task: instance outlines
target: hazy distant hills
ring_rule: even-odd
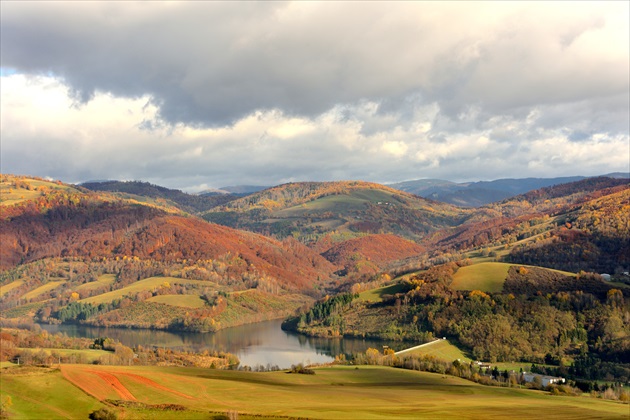
[[[479,207],[534,190],[555,185],[574,182],[587,178],[583,176],[574,176],[570,177],[540,178],[505,179],[464,183],[455,183],[450,181],[434,179],[423,179],[391,184],[387,186],[427,198],[464,207]],[[629,178],[630,174],[624,173],[612,173],[603,176],[611,178]]]

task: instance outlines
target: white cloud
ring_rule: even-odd
[[[2,171],[54,176],[70,181],[104,178],[143,179],[173,187],[254,183],[271,184],[291,180],[362,179],[385,181],[430,177],[464,180],[519,176],[589,175],[629,169],[629,9],[628,2],[353,3],[293,2],[231,3],[13,2],[3,4],[1,48],[2,60]]]

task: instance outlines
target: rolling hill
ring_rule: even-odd
[[[460,183],[442,180],[430,179],[422,179],[389,184],[390,187],[394,188],[438,201],[465,207],[479,207],[534,190],[561,184],[576,182],[588,178],[583,176],[574,176],[570,177],[540,178],[502,179],[490,181],[483,181]],[[628,174],[615,173],[603,176],[614,178],[623,178],[628,179]]]
[[[375,235],[369,235],[347,240],[333,244],[324,252],[321,255],[334,264],[342,269],[342,274],[374,275],[386,267],[390,263],[405,258],[423,253],[427,250],[422,246],[394,235],[384,234],[379,234]]]
[[[166,211],[171,207],[150,204],[116,194],[96,192],[24,177],[2,176],[5,187],[12,190],[0,207],[0,261],[1,307],[4,316],[17,317],[26,315],[43,320],[51,318],[76,320],[79,315],[82,322],[146,327],[159,325],[149,320],[158,315],[160,328],[209,329],[286,315],[297,307],[309,302],[331,281],[335,267],[319,254],[293,239],[279,241],[253,233],[208,223],[198,217]],[[164,301],[150,301],[150,297],[163,294],[180,295],[193,294],[205,298],[204,308],[179,311]],[[157,283],[167,283],[164,287],[153,284],[143,287],[142,279],[157,278]],[[251,289],[250,298],[229,293]],[[92,317],[106,312],[114,314],[100,320]],[[217,292],[226,294],[220,299],[216,297]],[[173,275],[182,280],[168,280]],[[62,311],[72,307],[69,314]]]
[[[524,264],[539,265],[574,272],[581,270],[604,272],[614,271],[619,266],[629,266],[627,244],[630,236],[628,204],[630,188],[626,180],[609,178],[591,178],[580,181],[540,189],[480,208],[463,224],[453,228],[446,228],[435,232],[421,243],[431,250],[466,252],[475,249],[485,249],[495,257],[504,257],[510,253],[510,261]],[[580,250],[586,250],[588,254],[582,255]]]
[[[227,193],[210,195],[208,194],[195,195],[185,193],[179,190],[170,189],[145,182],[137,181],[100,181],[96,182],[88,182],[80,184],[79,186],[93,191],[100,191],[127,194],[138,196],[167,200],[181,210],[190,213],[195,213],[202,212],[235,199],[238,196]]]
[[[471,212],[450,205],[434,202],[378,184],[356,181],[344,182],[311,182],[286,184],[268,189],[214,208],[202,215],[206,220],[224,225],[282,237],[291,235],[305,238],[314,237],[334,231],[362,233],[391,233],[410,238],[418,238],[443,226],[453,226],[463,222]]]

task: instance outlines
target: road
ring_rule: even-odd
[[[396,355],[400,355],[405,353],[411,351],[421,348],[425,346],[428,346],[434,343],[441,341],[441,339],[436,339],[436,340],[416,346],[406,349],[393,353]]]

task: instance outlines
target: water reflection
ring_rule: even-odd
[[[63,332],[69,336],[90,338],[109,337],[117,340],[130,347],[140,345],[150,347],[154,346],[182,350],[204,351],[204,350],[229,352],[238,355],[242,365],[257,366],[277,365],[281,368],[287,368],[296,363],[325,363],[333,360],[336,355],[363,352],[369,347],[381,349],[383,345],[388,345],[396,350],[406,346],[400,343],[396,343],[352,338],[335,338],[329,339],[308,337],[303,335],[286,332],[281,329],[282,320],[273,320],[221,330],[215,333],[201,333],[171,332],[141,329],[106,328],[75,325],[42,325],[42,328],[50,332]]]

